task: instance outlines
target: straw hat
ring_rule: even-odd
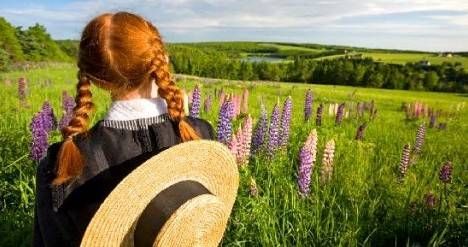
[[[109,195],[101,205],[89,224],[82,240],[81,246],[217,246],[221,240],[227,224],[237,193],[239,178],[237,167],[234,158],[225,146],[213,141],[199,140],[184,143],[174,146],[149,159],[124,178]]]

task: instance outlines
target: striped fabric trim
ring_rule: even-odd
[[[158,124],[166,121],[170,119],[168,114],[161,114],[163,115],[153,116],[155,117],[137,119],[131,120],[102,120],[101,124],[105,127],[115,128],[120,129],[134,130],[138,130],[147,128],[147,126],[155,124]]]

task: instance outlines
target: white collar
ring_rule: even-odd
[[[159,96],[155,98],[143,98],[127,100],[121,100],[113,101],[110,106],[104,119],[107,120],[131,120],[144,118],[148,118],[158,116],[167,113],[167,104],[165,100]]]

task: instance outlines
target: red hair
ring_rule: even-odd
[[[170,68],[162,40],[157,28],[148,21],[137,15],[125,12],[119,12],[114,14],[106,13],[95,18],[88,23],[83,31],[79,47],[77,92],[75,100],[74,116],[67,127],[62,129],[62,134],[64,141],[60,149],[57,162],[57,175],[52,183],[56,185],[64,183],[81,174],[84,166],[84,161],[78,148],[71,138],[76,135],[87,132],[90,115],[93,109],[92,96],[90,89],[92,83],[114,93],[121,93],[136,89],[151,82],[154,77],[158,88],[158,95],[166,100],[170,118],[178,124],[181,140],[185,141],[199,139],[198,133],[184,120],[185,115],[183,107],[183,93],[175,84],[171,77]]]

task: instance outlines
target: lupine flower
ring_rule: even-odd
[[[237,162],[238,156],[238,150],[239,146],[237,136],[236,134],[232,134],[232,135],[229,141],[228,146],[229,149],[233,155],[236,159]]]
[[[419,154],[421,153],[425,138],[426,130],[425,124],[423,122],[419,127],[417,131],[414,148],[414,150],[413,150],[415,154]]]
[[[344,115],[344,110],[345,104],[343,103],[341,103],[338,107],[336,115],[335,122],[336,125],[340,125],[342,122]]]
[[[58,126],[59,130],[60,130],[66,127],[69,123],[73,117],[73,110],[76,104],[75,103],[74,99],[65,92],[67,91],[64,91],[62,95],[62,106],[63,112],[62,117],[59,122]]]
[[[235,118],[240,115],[241,99],[238,95],[234,95],[231,97],[231,101],[233,106],[233,113],[232,118]]]
[[[279,146],[279,141],[280,121],[280,111],[278,105],[279,104],[275,104],[274,108],[273,108],[270,120],[269,129],[268,142],[267,151],[270,156],[272,156]]]
[[[355,140],[362,141],[364,137],[365,130],[367,126],[367,123],[364,123],[362,124],[358,127],[356,135]]]
[[[441,168],[439,173],[439,177],[440,181],[446,184],[449,183],[451,183],[452,177],[452,171],[453,169],[452,162],[448,161],[444,163],[444,164]]]
[[[187,115],[189,115],[189,98],[188,94],[184,91],[183,92],[183,103],[184,113]]]
[[[245,165],[248,161],[250,157],[251,151],[252,130],[252,119],[250,115],[248,115],[245,119],[242,125],[242,129],[241,148],[241,165]]]
[[[322,183],[326,183],[330,181],[332,177],[333,171],[333,163],[335,147],[335,143],[333,139],[329,141],[326,144],[322,161],[321,174],[321,181]]]
[[[208,95],[206,99],[204,101],[204,112],[209,112],[211,110],[212,104],[212,96],[210,95]]]
[[[433,128],[435,127],[436,119],[436,115],[435,113],[431,113],[430,118],[429,124],[429,128]]]
[[[278,144],[282,147],[286,147],[289,140],[291,120],[292,106],[292,100],[291,96],[288,96],[284,103],[281,118],[281,124],[280,129],[279,142]]]
[[[228,145],[229,142],[232,134],[232,126],[230,114],[230,102],[231,101],[227,100],[222,105],[219,113],[217,129],[217,137],[218,141],[227,145]]]
[[[226,99],[225,100],[228,104],[228,115],[231,120],[235,118],[236,114],[235,109],[235,104],[234,104],[232,95],[230,96]]]
[[[410,154],[411,150],[410,148],[410,144],[406,144],[403,148],[399,167],[400,179],[402,181],[406,175],[409,166],[410,160]]]
[[[44,112],[40,111],[34,115],[30,124],[30,130],[32,135],[32,139],[30,149],[30,156],[33,160],[38,162],[46,155],[48,146],[48,132],[46,126],[44,126],[47,122],[47,116],[45,116]]]
[[[249,91],[246,87],[243,91],[242,96],[241,108],[240,110],[242,114],[247,114],[248,112],[248,103],[249,95]]]
[[[360,102],[358,102],[357,105],[357,113],[359,117],[362,117],[364,113],[364,103]]]
[[[312,113],[313,95],[311,90],[309,88],[306,93],[304,107],[304,117],[305,121],[309,121],[310,118],[312,114]]]
[[[267,130],[268,130],[267,113],[264,105],[262,102],[261,107],[260,117],[256,125],[252,140],[252,148],[251,153],[255,153],[262,147],[265,142]]]
[[[310,133],[303,147],[301,148],[299,156],[298,179],[299,192],[304,196],[308,195],[310,192],[310,185],[311,177],[316,159],[317,147],[317,133],[315,129]]]
[[[258,195],[258,189],[255,179],[251,177],[250,179],[249,190],[249,194],[253,197],[257,197]]]
[[[219,102],[221,106],[224,102],[224,100],[225,102],[227,97],[226,93],[225,93],[223,88],[222,88],[219,93]]]
[[[49,132],[57,128],[57,120],[53,111],[52,107],[48,101],[45,101],[43,104],[41,111],[43,118],[42,118],[44,122],[43,126],[47,132]]]
[[[321,126],[322,122],[323,106],[322,102],[317,109],[316,124],[316,126]]]
[[[190,116],[197,118],[199,118],[200,114],[201,100],[201,94],[200,89],[198,85],[196,85],[192,94],[192,98],[191,102],[192,102],[190,110]]]
[[[335,112],[335,105],[334,103],[330,103],[329,105],[329,109],[328,107],[329,111],[328,112],[329,116],[333,116]]]
[[[437,201],[437,200],[435,196],[432,192],[429,192],[424,195],[424,202],[427,208],[431,209],[435,208]]]
[[[26,91],[27,83],[25,78],[24,77],[20,77],[18,81],[18,97],[21,102],[25,102],[26,98]]]

